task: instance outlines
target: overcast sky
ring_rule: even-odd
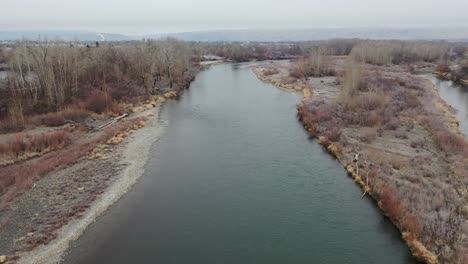
[[[192,31],[218,29],[310,28],[351,27],[468,27],[468,0],[0,0],[0,30],[30,30],[75,29],[136,35],[152,33]]]

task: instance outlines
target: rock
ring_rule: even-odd
[[[34,232],[28,232],[27,235],[29,237],[33,236],[34,234]]]
[[[7,258],[6,257],[5,255],[1,255],[0,258],[0,263],[5,263]]]
[[[80,187],[79,186],[78,191],[84,191],[84,187]]]

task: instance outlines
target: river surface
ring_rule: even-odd
[[[75,241],[65,258],[64,263],[240,263],[244,264],[253,263],[379,263],[384,264],[415,263],[397,231],[369,198],[361,198],[362,191],[345,172],[340,163],[327,154],[316,142],[308,139],[306,132],[296,118],[296,104],[301,100],[298,93],[282,90],[258,80],[245,64],[224,64],[215,66],[199,74],[189,90],[184,91],[179,100],[167,102],[162,113],[162,120],[169,120],[164,137],[153,145],[145,173],[131,191],[92,224],[79,240]]]
[[[463,135],[468,136],[468,88],[461,85],[457,84],[452,81],[438,79],[434,75],[430,74],[424,74],[423,77],[429,80],[435,84],[437,88],[442,99],[443,99],[450,105],[455,109],[455,114],[460,123],[460,130],[465,134]]]

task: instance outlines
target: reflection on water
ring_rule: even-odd
[[[428,79],[434,83],[438,89],[441,97],[450,105],[456,110],[455,113],[456,116],[460,122],[460,130],[468,137],[468,88],[455,83],[451,81],[441,80],[437,78],[431,74],[426,74],[421,76]]]

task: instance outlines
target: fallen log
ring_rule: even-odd
[[[128,115],[130,114],[126,113],[122,115],[117,117],[106,123],[96,128],[93,129],[95,130],[101,130],[114,124],[126,117],[130,116]]]

